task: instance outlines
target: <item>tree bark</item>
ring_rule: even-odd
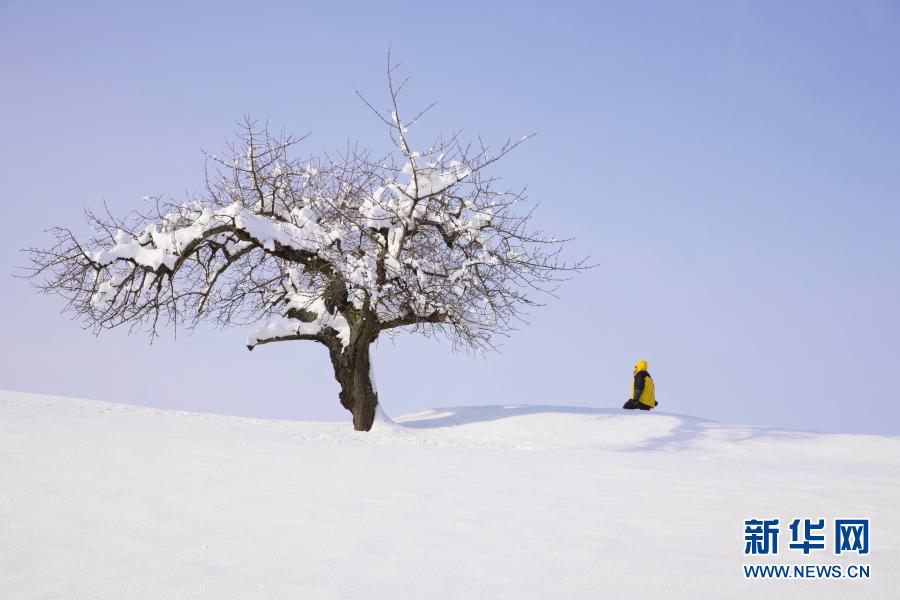
[[[370,345],[374,340],[369,336],[363,334],[351,335],[350,344],[344,348],[333,348],[330,352],[336,378],[341,388],[339,396],[341,404],[352,414],[354,429],[358,431],[369,431],[373,424],[378,401],[377,392],[371,378]]]

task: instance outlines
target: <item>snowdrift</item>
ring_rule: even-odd
[[[348,423],[266,421],[0,391],[0,598],[754,598],[895,598],[900,585],[900,438],[803,432],[726,425],[681,415],[556,406],[490,406],[435,409],[391,419],[381,414],[370,434],[353,432]],[[869,580],[746,580],[742,573],[745,518],[870,518],[872,523]],[[852,560],[829,551],[810,558],[782,551],[773,563],[840,563]]]

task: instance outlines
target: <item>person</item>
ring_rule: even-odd
[[[635,409],[646,410],[650,410],[658,404],[655,398],[655,386],[652,378],[647,370],[648,366],[646,360],[638,360],[634,367],[634,375],[632,397],[622,407],[631,410]]]

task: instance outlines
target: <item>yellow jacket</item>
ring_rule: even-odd
[[[634,378],[632,386],[632,397],[641,403],[652,408],[656,406],[655,391],[655,386],[652,378],[647,371],[647,361],[643,360],[639,360],[635,365],[634,372]]]

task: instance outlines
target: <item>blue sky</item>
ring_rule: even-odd
[[[22,247],[49,241],[43,230],[53,225],[83,227],[82,208],[107,204],[119,214],[139,205],[143,195],[183,196],[202,189],[203,151],[220,151],[245,113],[296,133],[312,132],[303,149],[308,154],[341,146],[349,139],[383,147],[383,130],[353,93],[357,88],[383,106],[385,54],[389,45],[411,79],[406,101],[409,108],[440,102],[416,130],[424,144],[438,130],[456,129],[495,142],[537,131],[538,135],[497,167],[497,173],[540,205],[536,223],[558,236],[575,236],[569,256],[591,255],[599,266],[568,283],[496,355],[454,355],[448,344],[410,337],[380,341],[374,357],[381,400],[389,414],[454,404],[532,403],[619,406],[628,397],[632,363],[647,358],[663,410],[730,422],[849,432],[900,433],[900,396],[890,382],[900,360],[900,163],[900,2],[874,0],[854,2],[742,2],[486,3],[130,3],[0,2],[0,50],[4,234],[2,238],[4,359],[0,365],[0,388],[274,418],[345,419],[324,347],[308,343],[280,344],[246,352],[244,330],[200,330],[148,343],[148,338],[115,331],[97,338],[58,314],[60,299],[38,296],[12,273]]]

